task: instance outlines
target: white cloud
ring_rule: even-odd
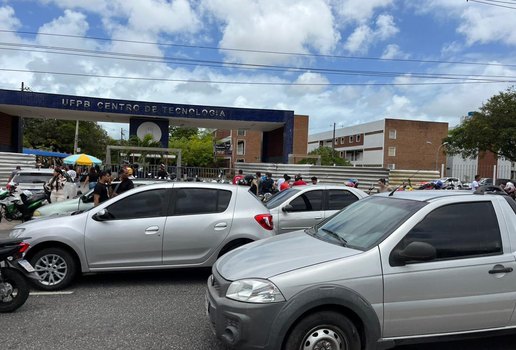
[[[379,9],[388,8],[394,4],[394,0],[332,0],[332,3],[335,10],[342,19],[347,22],[354,22],[363,23],[367,22],[374,16],[375,12]]]
[[[344,46],[346,50],[352,53],[367,53],[368,49],[377,42],[386,40],[396,35],[399,31],[395,24],[392,16],[388,15],[379,15],[375,22],[376,27],[373,29],[365,24],[358,26],[348,38]]]
[[[388,44],[382,54],[381,58],[386,59],[401,58],[405,59],[409,57],[410,57],[410,55],[406,53],[403,52],[397,44]]]
[[[237,7],[233,2],[223,0],[208,0],[202,3],[206,12],[210,12],[221,26],[222,38],[219,43],[220,47],[272,51],[304,53],[312,52],[321,53],[329,53],[333,50],[340,38],[339,34],[335,27],[334,19],[330,8],[324,0],[287,0],[283,1],[269,0],[240,0]],[[293,60],[292,56],[236,52],[237,51],[227,52],[223,52],[229,59],[243,62],[264,63],[278,63],[289,62]]]

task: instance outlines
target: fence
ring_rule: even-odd
[[[0,152],[0,187],[5,186],[10,175],[13,170],[15,170],[16,166],[19,166],[23,169],[30,169],[36,167],[36,159],[35,155],[30,155],[26,154],[5,152]]]
[[[451,176],[459,178],[462,182],[473,182],[475,175],[479,174],[483,178],[510,179],[515,177],[510,163],[502,163],[498,165],[492,166],[479,166],[475,163],[461,164],[454,164],[451,169]]]

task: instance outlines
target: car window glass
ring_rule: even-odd
[[[141,192],[126,197],[119,200],[108,207],[107,209],[114,219],[133,219],[165,216],[168,204],[167,194],[170,193],[165,189],[155,189],[152,190]]]
[[[18,174],[13,177],[12,181],[16,183],[45,183],[51,178],[52,178],[53,174],[30,173],[29,173],[24,173],[22,174]]]
[[[349,191],[347,190],[332,189],[328,191],[328,210],[339,210],[344,208],[350,204],[358,200],[358,197]]]
[[[322,204],[323,190],[315,190],[313,191],[308,191],[302,194],[295,198],[289,203],[293,208],[291,211],[295,212],[304,211],[318,211],[322,210]]]
[[[436,209],[430,213],[409,232],[402,242],[402,247],[414,241],[425,242],[430,244],[436,248],[437,259],[444,259],[461,258],[502,253],[502,245],[500,231],[495,211],[491,202],[474,202],[447,205]]]
[[[228,208],[232,193],[231,191],[223,190],[199,188],[181,188],[175,190],[175,202],[173,206],[173,215],[188,215],[197,214],[218,213],[223,212]]]
[[[290,198],[294,196],[299,193],[300,190],[295,188],[290,188],[279,192],[274,195],[266,202],[265,201],[265,205],[268,209],[272,209],[277,207],[284,203]]]

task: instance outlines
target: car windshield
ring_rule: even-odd
[[[265,201],[265,205],[268,209],[272,209],[277,207],[283,203],[290,198],[299,193],[299,190],[294,188],[289,188],[278,193],[273,196],[266,202]]]
[[[21,174],[18,174],[14,176],[12,181],[15,183],[46,183],[51,177],[52,179],[52,174],[32,173],[25,173]]]
[[[372,196],[353,203],[326,221],[317,226],[312,229],[308,229],[307,233],[332,243],[349,247],[354,249],[367,250],[377,244],[391,233],[418,210],[428,203],[425,202],[401,199]]]

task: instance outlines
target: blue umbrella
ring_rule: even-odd
[[[72,165],[83,165],[87,166],[98,165],[102,164],[102,161],[95,157],[90,155],[84,154],[74,154],[63,159],[63,163],[65,164]]]

